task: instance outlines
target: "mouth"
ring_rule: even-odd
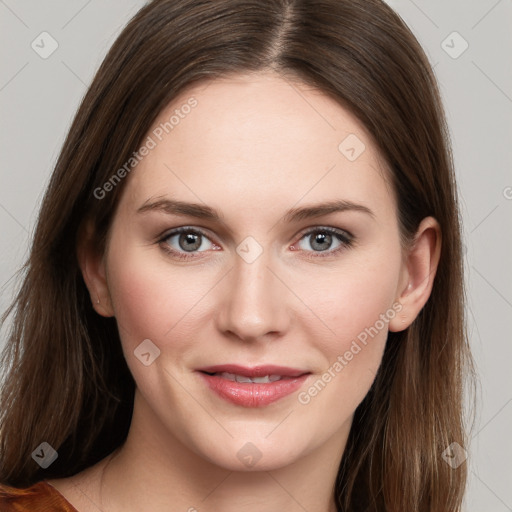
[[[305,370],[275,365],[267,365],[250,368],[237,365],[218,365],[198,369],[197,371],[209,388],[222,398],[232,403],[246,407],[263,407],[288,395],[300,388],[311,373]]]

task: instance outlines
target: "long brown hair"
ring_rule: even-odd
[[[461,230],[449,139],[436,81],[424,52],[401,18],[381,0],[153,0],[135,15],[116,41],[98,71],[77,112],[54,171],[41,208],[30,256],[22,270],[23,280],[16,297],[3,319],[12,318],[1,363],[5,371],[0,399],[0,482],[20,487],[45,479],[69,476],[97,462],[123,443],[129,429],[135,385],[124,359],[115,319],[95,314],[77,262],[76,245],[85,218],[92,220],[101,250],[126,180],[122,180],[100,200],[95,193],[137,150],[160,111],[183,90],[199,81],[240,73],[271,70],[319,89],[350,110],[366,127],[388,166],[398,206],[402,242],[411,240],[422,218],[432,215],[439,221],[443,236],[441,256],[431,296],[413,324],[403,332],[389,334],[382,364],[370,392],[358,407],[336,482],[336,501],[340,510],[442,512],[460,510],[466,477],[465,463],[453,470],[443,459],[442,452],[454,441],[464,446],[463,381],[471,362],[465,329]],[[31,458],[32,451],[45,440],[60,454],[52,465],[43,471]]]

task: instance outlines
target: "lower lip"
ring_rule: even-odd
[[[201,376],[209,387],[221,397],[237,405],[248,407],[263,407],[280,399],[292,393],[300,388],[310,374],[305,374],[298,377],[288,378],[273,382],[265,383],[242,383],[231,381],[216,375],[210,375],[199,371]]]

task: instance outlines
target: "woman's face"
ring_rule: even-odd
[[[376,148],[357,119],[333,100],[318,91],[269,73],[218,80],[182,93],[159,117],[147,136],[140,163],[131,170],[114,219],[104,260],[112,311],[118,322],[124,353],[138,388],[137,405],[144,413],[144,427],[161,440],[177,441],[204,459],[231,470],[269,469],[285,466],[329,443],[342,449],[356,408],[368,391],[379,368],[391,320],[399,315],[401,305],[396,301],[405,285],[395,200],[379,161]],[[256,367],[268,365],[286,367],[304,375],[269,383],[233,382],[234,375],[220,376],[219,372],[246,374]],[[244,369],[220,368],[214,377],[198,370],[220,365],[240,365]],[[286,370],[262,369],[263,373],[285,376]]]

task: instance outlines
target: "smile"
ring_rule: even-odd
[[[214,392],[217,396],[235,405],[254,408],[266,406],[283,398],[298,390],[311,374],[311,372],[279,366],[271,365],[248,368],[236,365],[220,365],[216,367],[203,368],[196,371],[209,390]]]

